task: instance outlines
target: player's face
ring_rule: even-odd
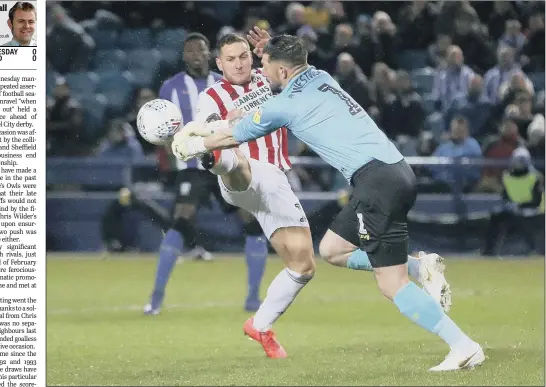
[[[248,44],[241,42],[236,42],[231,44],[225,45],[220,50],[219,55],[216,61],[218,67],[222,72],[226,80],[232,84],[241,85],[250,81],[251,77],[252,56]]]
[[[26,11],[19,9],[14,12],[13,23],[8,18],[8,26],[12,32],[13,39],[21,44],[25,45],[29,44],[32,38],[35,29],[36,17],[34,11]]]
[[[283,67],[277,62],[271,62],[268,54],[264,54],[262,58],[263,73],[267,78],[270,83],[271,88],[273,93],[279,93],[283,88],[283,80],[285,75],[285,71]]]
[[[210,57],[210,52],[205,41],[198,39],[186,41],[186,43],[184,46],[183,56],[183,60],[187,67],[191,70],[198,75],[206,75],[209,70],[208,61]]]

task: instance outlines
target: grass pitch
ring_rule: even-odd
[[[447,259],[446,275],[453,288],[453,307],[450,315],[469,335],[482,344],[488,358],[483,366],[472,371],[434,374],[426,370],[442,361],[448,350],[441,340],[408,321],[378,291],[371,273],[345,270],[319,262],[316,277],[302,292],[296,301],[275,326],[279,339],[289,354],[289,359],[271,360],[266,358],[260,346],[242,335],[242,325],[249,315],[242,310],[246,287],[246,272],[243,258],[221,259],[214,262],[185,262],[177,266],[168,288],[165,308],[160,316],[143,316],[141,310],[150,292],[155,271],[155,258],[143,255],[129,255],[102,261],[91,255],[74,257],[49,255],[47,266],[47,385],[56,385],[409,385],[544,385],[544,257],[531,260],[473,260]],[[270,281],[283,268],[279,259],[269,259],[262,294]]]

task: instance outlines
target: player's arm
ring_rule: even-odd
[[[207,151],[229,148],[237,146],[242,143],[262,137],[274,131],[283,126],[287,125],[286,114],[282,114],[280,110],[276,108],[275,103],[266,103],[252,115],[240,116],[235,117],[226,122],[226,128],[221,128],[209,136],[204,138],[204,146]]]
[[[264,136],[287,124],[286,114],[281,112],[286,109],[279,109],[277,103],[271,103],[275,100],[270,100],[263,105],[257,112],[252,115],[241,116],[241,112],[231,119],[212,122],[204,124],[196,122],[191,122],[179,133],[175,137],[172,145],[173,151],[178,157],[184,160],[188,159],[196,155],[214,150],[232,148],[250,140]]]

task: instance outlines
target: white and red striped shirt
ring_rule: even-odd
[[[233,85],[223,78],[203,91],[199,96],[195,117],[196,121],[205,122],[211,114],[218,114],[223,120],[231,110],[240,109],[246,114],[252,114],[266,101],[272,97],[271,89],[265,76],[258,70],[253,70],[250,83],[243,85]],[[288,157],[288,135],[286,127],[282,127],[265,136],[240,145],[239,149],[249,157],[264,162],[268,162],[275,165],[282,170],[288,170],[292,167]]]

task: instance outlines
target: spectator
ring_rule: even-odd
[[[378,122],[381,120],[381,113],[387,109],[387,101],[393,98],[395,87],[395,73],[384,63],[379,62],[374,65],[373,74],[372,78],[368,84],[370,92],[370,98],[372,105],[368,112],[372,118]]]
[[[421,0],[416,0],[402,7],[398,14],[397,23],[400,39],[400,49],[407,50],[425,50],[435,39],[433,27],[437,16],[437,11],[432,3]]]
[[[396,49],[396,44],[397,34],[396,27],[387,13],[382,11],[379,11],[374,14],[372,21],[372,35],[374,44],[375,60],[386,64],[391,68],[397,68]]]
[[[433,154],[436,157],[442,157],[459,158],[463,157],[478,158],[482,158],[482,152],[478,141],[469,135],[468,122],[464,116],[456,116],[451,120],[450,137],[436,148]],[[438,188],[443,191],[451,191],[455,184],[461,184],[462,191],[467,192],[472,190],[480,177],[480,168],[464,166],[456,167],[434,166],[429,168],[436,183]]]
[[[277,28],[277,34],[285,34],[296,35],[297,31],[301,26],[305,24],[305,7],[301,3],[295,2],[290,2],[286,8],[285,12],[286,22]]]
[[[302,39],[307,50],[308,54],[308,63],[316,67],[316,68],[324,70],[327,65],[327,55],[322,49],[317,46],[318,36],[312,27],[306,25],[299,28],[296,34],[298,37]]]
[[[479,23],[479,18],[477,13],[468,0],[463,0],[459,1],[440,1],[439,12],[435,25],[435,30],[437,34],[444,34],[452,36],[455,31],[455,22],[457,15],[464,14],[469,19],[471,23]]]
[[[63,156],[75,155],[76,151],[81,151],[78,146],[82,142],[81,137],[83,133],[83,110],[79,102],[71,96],[70,88],[63,77],[59,77],[51,97],[47,100],[47,117],[46,121],[47,143],[47,151],[48,155]]]
[[[501,46],[498,50],[498,65],[486,72],[485,77],[484,98],[492,104],[498,104],[501,100],[499,93],[500,86],[505,82],[509,81],[515,72],[520,70],[520,69],[515,60],[515,54],[514,49],[508,46]]]
[[[428,61],[431,66],[438,69],[442,69],[447,67],[447,55],[452,42],[450,35],[438,34],[436,38],[436,42],[430,45],[428,49]]]
[[[47,57],[57,71],[63,74],[69,72],[82,71],[86,71],[89,64],[89,60],[95,47],[95,42],[84,30],[82,26],[69,17],[66,11],[59,3],[52,7],[53,19],[53,25],[48,27],[46,39],[47,45]]]
[[[528,140],[527,144],[527,148],[529,151],[533,160],[540,161],[544,164],[545,154],[545,122],[543,114],[537,114],[528,128],[527,135]],[[544,165],[535,167],[539,170],[544,174]]]
[[[135,91],[135,96],[132,109],[126,116],[126,121],[130,124],[132,128],[137,129],[137,124],[136,122],[138,113],[141,107],[146,103],[158,97],[157,96],[154,91],[148,88],[140,88]],[[151,153],[155,151],[156,148],[157,147],[143,139],[141,136],[137,136],[137,138],[142,147],[144,152],[147,154]]]
[[[507,20],[504,35],[499,39],[499,44],[509,46],[514,50],[516,59],[519,59],[526,41],[526,37],[521,31],[521,23],[517,20]]]
[[[518,70],[518,71],[513,72],[511,78],[507,81],[503,82],[500,86],[499,91],[499,95],[502,101],[501,108],[503,109],[514,101],[516,96],[520,92],[526,92],[530,94],[530,95],[534,95],[534,90],[532,82],[529,79],[522,71]]]
[[[490,15],[487,23],[490,36],[496,41],[500,39],[503,34],[505,30],[505,25],[506,21],[510,20],[514,20],[518,18],[518,15],[509,1],[494,1],[493,6],[493,11]]]
[[[527,41],[523,48],[523,55],[521,59],[523,67],[527,71],[545,71],[545,40],[544,17],[544,13],[535,13],[530,15],[528,22]]]
[[[534,117],[532,111],[532,96],[527,92],[523,91],[517,93],[513,104],[517,107],[517,114],[515,115],[515,119],[518,125],[519,133],[520,137],[527,139],[527,134],[528,128],[532,121]]]
[[[459,12],[456,17],[455,22],[455,34],[452,36],[453,44],[459,46],[464,53],[465,61],[473,70],[482,74],[494,65],[494,53],[484,34],[479,29],[479,20],[476,22],[474,14],[466,12]]]
[[[355,39],[358,43],[358,55],[354,57],[355,61],[362,70],[366,76],[370,77],[372,74],[372,69],[375,62],[375,48],[372,31],[372,25],[370,15],[362,14],[358,16],[356,24],[356,37]]]
[[[533,219],[544,212],[543,205],[544,195],[543,176],[533,168],[530,155],[527,149],[523,148],[515,149],[511,156],[510,169],[502,173],[502,194],[503,202],[502,206],[494,211],[491,216],[486,235],[485,244],[482,254],[488,256],[495,254],[499,233],[501,226],[514,225],[516,231],[521,234],[527,245],[527,253],[534,252],[536,247],[535,238],[537,232]]]
[[[348,92],[351,97],[365,109],[367,109],[371,106],[371,102],[367,83],[367,79],[360,68],[356,65],[352,56],[348,53],[341,53],[338,57],[336,72],[334,76],[342,88]]]
[[[447,65],[446,69],[437,69],[435,75],[434,83],[431,98],[435,103],[435,110],[447,111],[455,98],[467,95],[470,81],[474,75],[474,71],[464,64],[464,58],[462,50],[457,46],[452,45],[448,50]]]
[[[414,147],[417,148],[417,140],[424,124],[425,114],[421,97],[414,91],[409,74],[406,71],[400,70],[396,73],[395,92],[388,100],[385,108],[388,113],[381,116],[381,126],[389,138],[399,141],[399,136],[407,136],[411,139],[405,139],[406,146],[408,142],[414,143]]]
[[[354,32],[352,26],[347,23],[342,23],[335,27],[333,42],[328,54],[327,72],[334,73],[337,65],[337,59],[339,55],[344,52],[351,54],[354,58],[359,56],[359,50],[354,37]]]
[[[492,159],[505,159],[509,158],[514,150],[523,144],[523,140],[518,136],[518,127],[516,121],[508,115],[503,120],[499,128],[499,135],[490,137],[485,139],[483,147],[485,157]],[[500,192],[500,179],[503,168],[495,167],[485,167],[483,172],[479,190],[483,192]]]
[[[463,96],[457,96],[452,103],[445,115],[446,127],[448,126],[452,118],[457,115],[462,115],[466,117],[468,121],[471,136],[478,138],[482,137],[488,130],[487,129],[491,107],[490,103],[483,96],[483,80],[481,76],[475,74],[471,79],[467,94]]]
[[[129,124],[123,119],[114,119],[109,121],[107,134],[101,143],[97,152],[97,155],[103,157],[120,157],[135,158],[142,157],[144,154],[140,144],[136,138],[133,130]]]

